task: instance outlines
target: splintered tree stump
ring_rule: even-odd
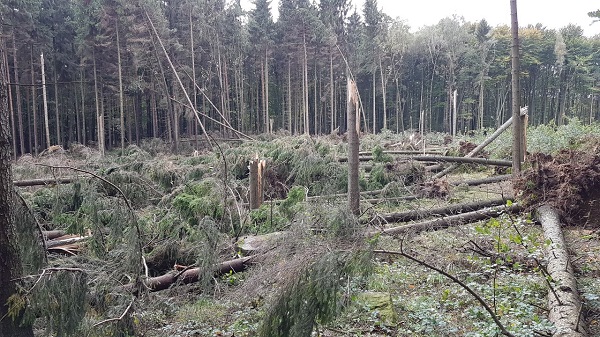
[[[265,160],[259,160],[257,157],[249,162],[249,185],[250,190],[249,201],[250,209],[258,209],[262,204],[264,200],[264,191],[263,187],[264,183],[264,173],[266,166]]]
[[[538,208],[538,217],[543,229],[545,239],[550,242],[546,249],[546,257],[548,262],[547,271],[551,278],[550,284],[551,288],[548,293],[549,320],[555,325],[556,330],[553,334],[554,337],[584,337],[588,336],[584,317],[582,313],[582,303],[578,292],[576,278],[574,277],[572,265],[566,246],[561,227],[558,211],[549,205],[544,205]]]

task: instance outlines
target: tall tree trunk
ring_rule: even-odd
[[[478,121],[477,129],[480,130],[483,128],[484,112],[484,98],[485,76],[483,70],[480,77],[479,94],[479,100],[478,111],[479,109],[478,118],[479,116]]]
[[[377,134],[377,129],[376,98],[376,69],[373,69],[372,74],[372,119],[373,117],[372,124],[372,128],[373,134]]]
[[[37,97],[35,82],[34,60],[33,53],[33,44],[31,45],[30,60],[31,81],[32,103],[33,127],[34,150],[32,151],[37,157],[39,147],[38,138],[38,134],[37,111]]]
[[[521,161],[522,157],[521,150],[521,140],[520,105],[519,58],[518,18],[517,13],[517,0],[510,0],[511,16],[511,24],[512,46],[511,50],[512,68],[511,72],[512,80],[512,103],[513,131],[512,154],[513,161],[512,172],[515,176],[519,175],[521,168]]]
[[[32,326],[20,322],[21,315],[17,315],[17,320],[13,320],[8,314],[8,308],[7,303],[10,297],[17,293],[16,281],[22,277],[22,270],[15,232],[16,223],[15,221],[11,161],[8,97],[8,69],[3,61],[6,56],[3,48],[0,52],[0,319],[0,336],[13,337],[34,337]]]
[[[292,97],[291,76],[291,59],[288,55],[287,87],[287,91],[288,117],[288,129],[290,133],[290,134],[294,134],[292,127]]]
[[[330,48],[330,67],[329,78],[330,86],[329,90],[330,94],[330,133],[333,133],[336,127],[336,122],[335,117],[336,115],[335,110],[335,87],[334,83],[333,64],[333,48]]]
[[[269,63],[268,50],[269,49],[265,48],[265,68],[264,72],[265,80],[265,114],[266,120],[267,132],[270,133],[272,132],[270,121],[269,104]]]
[[[47,93],[45,75],[45,68],[43,54],[42,52],[41,57],[41,64],[42,86],[43,95],[44,117],[45,134],[46,140],[46,147],[50,147],[52,145],[50,141],[49,121],[48,112],[47,97]]]
[[[97,70],[97,66],[96,61],[95,54],[94,52],[93,57],[94,84],[95,98],[96,116],[97,116],[96,120],[97,124],[97,137],[98,149],[101,156],[104,156],[105,152],[104,124],[104,114],[103,107],[101,110],[100,103],[101,103],[100,98],[98,85]]]
[[[265,71],[265,64],[263,59],[260,63],[260,72],[261,94],[261,104],[262,102],[260,109],[261,122],[258,130],[262,129],[262,131],[266,133],[268,128],[267,129],[266,114],[266,109],[265,98],[266,94],[265,85],[266,76],[264,75]]]
[[[56,60],[55,59],[54,80],[54,98],[55,108],[56,130],[56,145],[62,145],[61,138],[61,131],[60,118],[58,92],[58,77]]]
[[[8,101],[8,108],[10,112],[9,115],[10,115],[9,120],[12,138],[11,136],[12,141],[12,152],[13,158],[16,162],[17,157],[17,153],[16,130],[16,126],[15,113],[13,104],[12,89],[10,85],[10,79],[8,57],[7,53],[2,55],[4,56],[0,61],[3,65],[7,72],[6,77]],[[6,47],[4,46],[0,47],[1,48]]]
[[[307,35],[303,34],[303,47],[304,51],[303,66],[303,93],[304,101],[303,99],[304,113],[304,134],[308,135],[310,134],[309,123],[309,109],[308,78],[307,49],[306,36]]]
[[[383,103],[382,108],[383,106],[383,128],[386,129],[388,128],[387,121],[387,115],[386,94],[386,79],[384,76],[382,64],[381,55],[379,55],[379,65],[381,81],[382,89]]]
[[[85,104],[84,77],[84,71],[82,66],[80,73],[80,80],[81,102],[81,132],[82,138],[81,140],[83,145],[87,145],[86,128]]]
[[[121,150],[124,151],[125,145],[125,126],[124,105],[122,73],[122,63],[121,56],[120,39],[118,18],[117,17],[116,26],[116,41],[117,47],[118,69],[119,91],[119,102],[120,124],[120,140]]]
[[[152,124],[152,137],[155,138],[159,138],[159,122],[157,108],[157,103],[156,90],[154,90],[150,93],[150,105]],[[155,89],[156,87],[157,86],[153,85],[153,87]],[[155,83],[153,80],[154,85]]]
[[[317,96],[318,96],[317,92],[318,88],[317,69],[316,65],[315,66],[314,73],[314,77],[313,98],[313,103],[314,107],[313,109],[314,113],[313,117],[314,129],[313,133],[316,135],[320,134],[319,133],[318,116],[319,116],[317,106]]]
[[[17,48],[16,43],[15,32],[13,28],[12,40],[13,44],[13,63],[14,69],[15,91],[16,96],[17,116],[17,120],[19,135],[19,143],[20,153],[22,156],[25,152],[24,139],[23,120],[22,115],[23,115],[22,106],[19,75],[18,71]],[[16,138],[16,134],[12,136]]]

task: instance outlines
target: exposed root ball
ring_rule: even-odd
[[[531,164],[531,168],[523,172],[522,176],[515,181],[514,185],[522,194],[522,198],[525,204],[533,207],[545,203],[549,204],[558,210],[563,218],[568,221],[574,223],[574,219],[583,216],[588,216],[591,221],[591,214],[598,208],[593,206],[596,199],[600,185],[600,154],[597,149],[590,152],[585,152],[570,150],[564,150],[554,156],[537,153],[530,156],[528,160]],[[581,223],[580,218],[576,221]]]

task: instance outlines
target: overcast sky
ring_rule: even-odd
[[[466,21],[474,22],[484,18],[493,26],[504,24],[510,25],[510,0],[378,0],[378,6],[385,13],[394,18],[398,17],[406,22],[414,31],[423,26],[436,24],[442,18],[451,16],[455,14],[464,17]],[[600,33],[600,22],[591,25],[592,19],[587,16],[588,12],[600,9],[600,1],[592,0],[569,0],[565,1],[553,0],[517,0],[519,26],[525,26],[532,24],[540,23],[549,28],[561,28],[570,23],[577,24],[583,28],[585,36],[592,36]],[[352,0],[361,14],[364,0]],[[241,0],[244,8],[249,10],[253,7],[250,0]],[[275,9],[278,7],[278,0],[272,0],[271,7]]]

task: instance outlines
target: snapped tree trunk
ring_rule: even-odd
[[[348,202],[350,211],[355,215],[359,215],[360,211],[359,176],[359,145],[357,117],[358,105],[357,90],[355,82],[348,77],[347,82],[347,117],[348,149]]]
[[[556,332],[552,335],[555,337],[583,337],[588,336],[582,311],[582,305],[577,288],[577,283],[573,273],[572,263],[569,257],[561,228],[561,225],[558,213],[555,209],[547,205],[544,205],[538,208],[538,217],[543,229],[545,240],[550,242],[546,249],[546,254],[548,262],[547,271],[551,279],[550,284],[551,288],[548,292],[548,296],[549,320],[556,326]]]

